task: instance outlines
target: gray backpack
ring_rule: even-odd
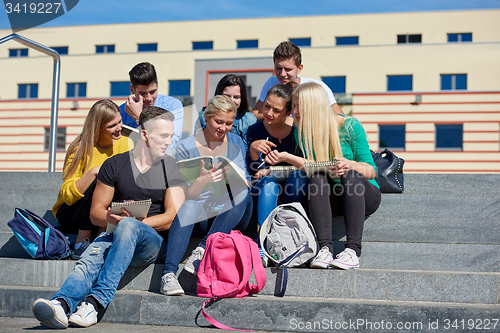
[[[264,253],[276,266],[293,267],[307,265],[316,255],[318,251],[318,245],[315,231],[304,210],[300,203],[296,202],[281,205],[272,211],[261,227],[259,233],[259,243]]]

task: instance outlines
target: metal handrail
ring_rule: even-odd
[[[58,116],[59,94],[60,72],[60,60],[59,53],[55,50],[46,46],[14,33],[5,37],[0,40],[0,44],[4,43],[10,40],[13,40],[28,47],[36,50],[52,57],[54,62],[53,71],[52,97],[51,112],[50,134],[49,147],[49,155],[48,172],[54,172],[55,170],[56,149],[57,137],[57,124]]]

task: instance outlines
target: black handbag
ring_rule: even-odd
[[[378,153],[373,151],[372,154],[377,169],[377,173],[375,179],[382,193],[402,193],[404,189],[404,178],[403,171],[404,159],[398,157],[391,151],[386,149]]]

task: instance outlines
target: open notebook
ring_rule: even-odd
[[[148,212],[151,205],[151,198],[146,200],[135,201],[117,202],[112,202],[110,207],[113,214],[121,215],[122,211],[121,208],[124,207],[134,218],[141,219],[147,217]],[[107,223],[106,233],[112,233],[116,227],[116,225]]]

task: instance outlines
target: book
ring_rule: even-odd
[[[139,129],[137,128],[132,127],[124,124],[122,124],[122,132],[121,130],[122,135],[126,136],[127,137],[131,137],[129,136],[133,133],[135,133],[139,134]]]
[[[226,169],[224,180],[216,183],[209,183],[205,185],[204,189],[211,191],[217,199],[219,198],[227,192],[227,184],[231,190],[245,186],[249,189],[249,185],[246,178],[246,173],[233,162],[229,159],[223,156],[200,156],[194,158],[177,161],[177,164],[186,181],[191,184],[195,182],[195,180],[200,176],[201,161],[204,161],[206,170],[216,169],[217,170],[224,168]]]
[[[309,178],[314,174],[320,172],[326,173],[332,179],[336,179],[341,178],[329,172],[329,169],[333,166],[340,163],[337,161],[326,161],[324,162],[308,162],[304,164],[304,170]],[[290,165],[284,166],[270,166],[268,172],[265,176],[272,176],[276,178],[279,182],[286,181],[290,175],[292,173],[298,170],[298,168],[294,166]]]
[[[143,219],[143,218],[147,217],[148,212],[151,205],[151,198],[146,200],[135,201],[117,202],[112,202],[110,207],[113,214],[121,215],[122,213],[121,207],[123,207],[131,214],[133,218]],[[112,233],[116,227],[116,224],[108,224],[106,229],[106,233]]]

